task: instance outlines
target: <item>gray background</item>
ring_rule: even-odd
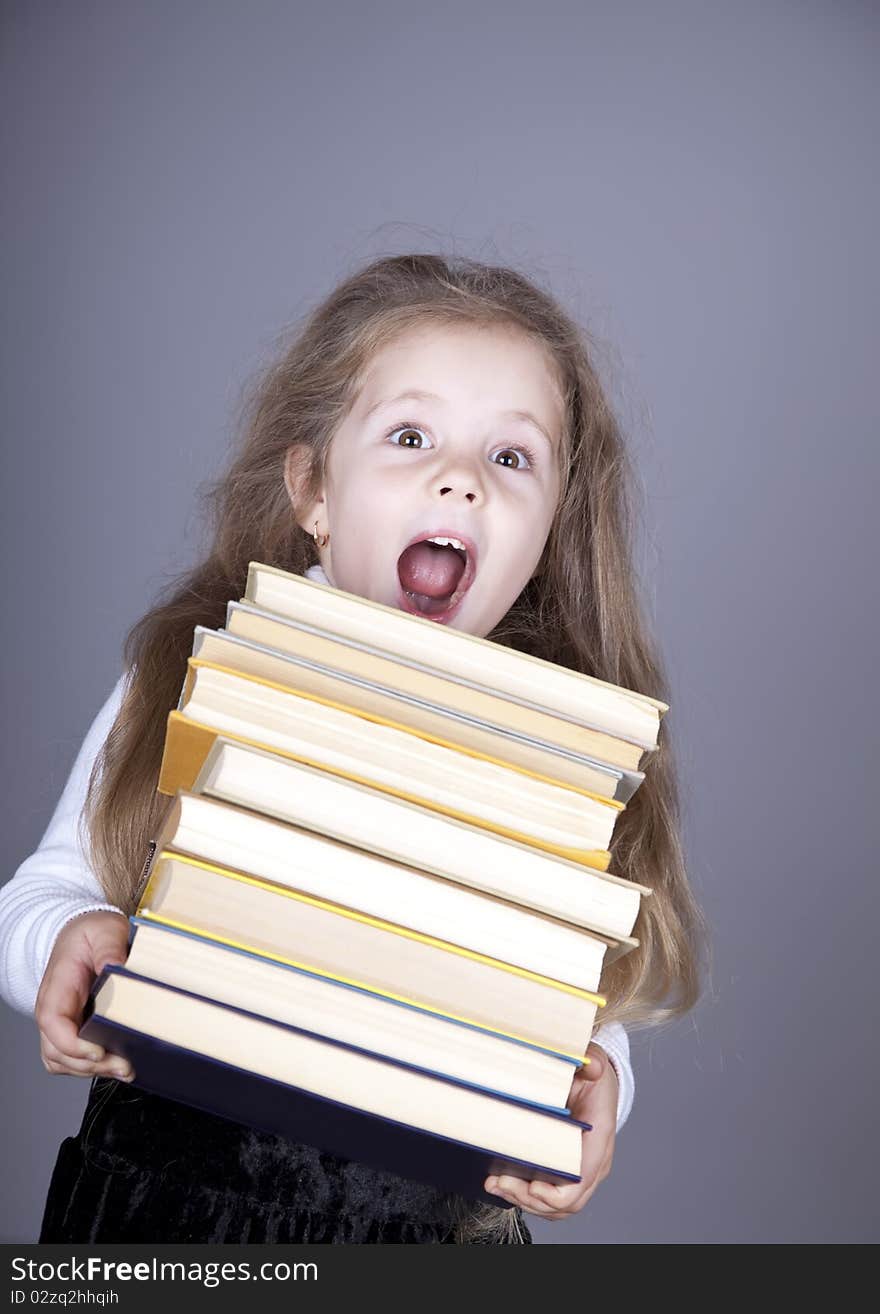
[[[38,843],[87,726],[119,673],[121,638],[167,576],[190,563],[198,547],[195,490],[223,461],[242,384],[273,353],[275,336],[366,257],[424,246],[514,263],[542,278],[608,345],[602,365],[631,437],[646,495],[639,567],[673,681],[670,722],[681,756],[691,877],[713,926],[715,965],[702,1006],[677,1027],[632,1038],[637,1095],[608,1179],[574,1222],[531,1224],[538,1242],[833,1242],[877,1240],[876,1081],[876,664],[877,282],[878,183],[869,143],[877,128],[877,8],[869,3],[464,5],[332,4],[321,14],[291,3],[5,3],[2,22],[4,225],[4,755],[8,757],[3,856],[6,877]],[[2,1007],[3,1239],[34,1239],[58,1142],[77,1127],[88,1083],[43,1072],[33,1020]]]

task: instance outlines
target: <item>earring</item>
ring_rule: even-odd
[[[315,525],[315,530],[313,534],[313,539],[317,547],[324,547],[329,541],[330,536],[329,531],[325,534],[319,536],[317,532],[317,526],[318,522],[316,520]]]

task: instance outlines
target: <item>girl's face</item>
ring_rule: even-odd
[[[403,336],[374,355],[355,401],[333,438],[327,456],[325,479],[317,498],[298,519],[305,531],[331,535],[327,546],[317,551],[332,586],[485,637],[504,616],[537,568],[550,529],[560,490],[558,452],[564,418],[563,403],[551,365],[540,347],[515,329],[426,326]],[[452,547],[410,546],[428,536],[460,539],[467,549],[466,559]],[[296,466],[290,458],[285,473],[288,490],[296,506]]]

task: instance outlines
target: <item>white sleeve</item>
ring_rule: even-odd
[[[619,1023],[610,1023],[599,1028],[591,1039],[604,1050],[617,1075],[619,1088],[618,1093],[617,1123],[616,1130],[619,1133],[629,1115],[634,1100],[634,1078],[630,1061],[629,1041],[623,1025]]]
[[[63,926],[79,914],[97,910],[123,911],[108,902],[97,878],[87,862],[78,829],[92,767],[121,706],[125,678],[123,674],[91,724],[74,763],[58,803],[38,848],[23,861],[11,879],[0,890],[0,995],[12,1007],[27,1014],[33,1014],[36,997],[54,943]]]

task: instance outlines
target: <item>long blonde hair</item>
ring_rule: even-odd
[[[242,415],[240,440],[226,471],[203,491],[211,542],[201,562],[169,582],[158,602],[129,630],[123,647],[127,679],[122,705],[93,770],[83,817],[90,860],[110,900],[130,912],[146,851],[169,801],[156,791],[168,712],[177,704],[196,625],[222,627],[228,601],[243,596],[249,560],[258,560],[300,574],[318,559],[311,539],[296,522],[284,482],[283,468],[288,449],[301,444],[308,460],[304,499],[315,494],[332,436],[352,404],[373,353],[413,327],[462,323],[520,330],[546,352],[565,396],[567,421],[560,452],[562,481],[559,505],[538,572],[488,639],[669,702],[667,681],[638,597],[633,559],[633,474],[623,436],[596,372],[590,336],[543,290],[516,270],[457,257],[415,253],[374,260],[341,283],[312,313],[248,393]],[[652,888],[634,929],[640,946],[606,967],[599,987],[609,1000],[599,1022],[619,1021],[630,1027],[655,1026],[687,1013],[698,1000],[706,925],[689,884],[681,842],[679,796],[667,714],[642,785],[619,817],[613,835],[611,871]],[[494,1238],[516,1224],[514,1212],[485,1206],[467,1211],[459,1230],[461,1239]]]

